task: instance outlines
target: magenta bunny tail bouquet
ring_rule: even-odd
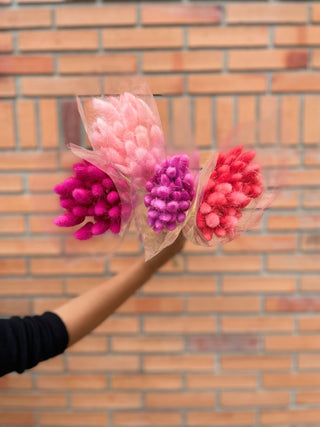
[[[54,190],[60,197],[60,206],[65,209],[65,213],[55,218],[54,222],[57,226],[64,227],[72,227],[81,224],[83,225],[75,232],[74,237],[79,240],[86,240],[91,238],[96,235],[104,234],[106,231],[110,231],[114,234],[120,234],[122,217],[121,213],[122,207],[119,193],[112,179],[105,172],[85,160],[84,161],[73,165],[74,172],[74,176],[68,178],[61,183],[55,186]]]
[[[230,149],[224,149],[214,154],[208,161],[201,172],[200,181],[194,210],[184,230],[185,236],[194,243],[206,246],[215,246],[229,242],[245,231],[255,226],[261,218],[265,210],[269,207],[276,196],[279,183],[277,170],[268,171],[264,165],[264,161],[258,156],[258,152],[254,149],[245,147],[240,144]]]

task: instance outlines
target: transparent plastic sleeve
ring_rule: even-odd
[[[281,176],[283,172],[281,162],[281,151],[276,148],[254,148],[238,144],[230,148],[231,139],[239,143],[242,135],[234,133],[223,147],[212,154],[201,171],[194,207],[183,230],[185,237],[194,243],[199,245],[212,247],[229,242],[247,230],[254,227],[260,220],[265,210],[270,206],[277,195],[281,186]]]
[[[199,166],[199,159],[198,152],[194,149],[188,117],[183,108],[179,114],[175,114],[174,120],[170,124],[165,147],[161,157],[151,171],[149,170],[142,181],[134,179],[132,181],[133,202],[136,224],[144,247],[146,260],[150,259],[175,240],[181,231],[191,210],[195,197],[195,191],[198,182]]]

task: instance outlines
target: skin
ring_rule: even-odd
[[[173,244],[166,248],[161,252],[149,261],[145,262],[142,256],[127,270],[117,275],[79,296],[69,301],[55,310],[54,311],[63,321],[67,329],[69,337],[68,347],[74,344],[94,329],[107,318],[136,291],[151,278],[153,274],[176,254],[181,251],[185,243],[185,239],[181,234]]]

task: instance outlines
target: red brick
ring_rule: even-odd
[[[151,427],[180,426],[182,421],[181,414],[177,412],[150,412],[144,410],[143,412],[139,411],[140,412],[125,411],[127,412],[114,412],[113,416],[113,420],[116,425],[120,427],[129,427],[134,425],[147,427]]]
[[[188,256],[187,261],[188,271],[193,272],[236,272],[244,272],[248,271],[253,272],[260,270],[260,265],[261,261],[259,256],[218,256],[213,258],[212,256],[204,256],[200,257],[194,256]]]
[[[108,346],[105,337],[93,336],[86,336],[86,337],[80,340],[80,341],[68,348],[68,353],[104,353],[108,350]]]
[[[114,317],[109,318],[100,325],[94,332],[111,335],[128,335],[137,334],[139,330],[138,318],[131,316],[122,316],[120,317]]]
[[[37,148],[37,135],[36,126],[37,128],[35,105],[34,101],[28,100],[17,100],[17,113],[19,134],[20,148]]]
[[[319,142],[320,124],[317,119],[320,113],[320,96],[309,96],[304,98],[303,117],[303,124],[304,122],[303,131],[303,142],[306,144],[314,144]]]
[[[262,4],[255,2],[257,3],[243,4],[245,3],[229,4],[226,7],[226,17],[227,23],[235,24],[236,23],[305,23],[307,20],[307,5],[290,3],[288,4]]]
[[[69,260],[65,258],[49,258],[45,258],[31,259],[31,268],[32,274],[39,275],[46,275],[69,274],[79,275],[86,274],[99,274],[105,272],[105,266],[104,259],[92,258],[86,258],[78,257],[78,258]]]
[[[318,404],[320,396],[320,395],[319,391],[315,390],[317,391],[303,391],[297,392],[296,397],[296,403],[304,405],[307,404]]]
[[[272,425],[291,425],[291,422],[297,422],[300,424],[294,424],[294,425],[303,427],[310,426],[317,426],[312,422],[320,420],[320,411],[311,408],[309,409],[296,409],[288,411],[289,410],[281,410],[265,411],[261,412],[261,421],[264,426],[265,424]]]
[[[250,374],[240,374],[236,373],[231,375],[227,374],[189,374],[188,372],[186,379],[187,383],[187,387],[190,389],[252,389],[256,388],[257,380],[256,375]],[[246,355],[250,358],[252,356]]]
[[[95,5],[95,7],[90,6],[84,7],[64,7],[56,10],[56,23],[58,27],[66,27],[89,26],[109,26],[130,25],[134,25],[136,22],[136,8],[132,5],[117,5],[99,6]]]
[[[40,129],[40,134],[41,146],[44,148],[53,148],[57,147],[59,143],[58,128],[58,122],[57,101],[54,99],[40,99],[39,102]]]
[[[220,7],[215,5],[193,5],[191,4],[187,5],[171,4],[157,5],[142,5],[142,21],[143,25],[156,25],[163,24],[167,25],[196,24],[203,24],[207,23],[216,24],[220,22],[222,18]]]
[[[114,54],[116,55],[61,55],[59,58],[59,70],[61,74],[92,74],[125,73],[133,73],[137,72],[137,59],[136,55],[130,55],[126,54],[120,55]]]
[[[167,392],[165,393],[146,393],[145,398],[145,404],[146,408],[206,408],[215,406],[215,394],[206,392],[207,393],[196,392],[198,393],[186,392],[179,392],[171,393]]]
[[[190,317],[166,317],[152,316],[144,319],[144,331],[149,334],[180,334],[187,335],[185,334],[206,333],[214,333],[216,328],[215,324],[216,324],[214,317],[204,316],[198,317],[194,316]]]
[[[254,425],[255,421],[255,412],[247,412],[243,411],[239,412],[219,412],[215,411],[209,412],[203,411],[201,412],[189,412],[187,415],[187,426],[206,426],[215,427],[213,426],[222,427],[243,426]]]
[[[269,336],[265,337],[265,350],[268,351],[315,351],[320,349],[320,345],[319,341],[315,339],[314,335],[295,335],[293,336]]]
[[[145,374],[135,375],[130,374],[124,375],[113,375],[111,381],[112,389],[143,390],[169,390],[180,389],[182,384],[182,379],[180,375],[160,374],[147,374],[143,373]]]
[[[252,312],[250,313],[258,312],[260,308],[260,302],[258,297],[231,297],[190,297],[188,300],[187,310],[191,312],[209,312],[214,313],[233,312],[237,313],[246,312]]]
[[[0,300],[0,311],[2,316],[22,316],[29,315],[30,313],[30,302],[24,299],[20,299],[14,298],[16,299],[4,299]],[[13,274],[17,275],[21,272],[19,270],[20,266],[17,262],[16,264],[17,268],[17,271],[10,273]],[[0,265],[0,274],[4,273],[1,267],[1,262]]]
[[[275,92],[320,92],[320,78],[317,73],[308,72],[302,73],[293,73],[277,73],[273,75],[272,84],[272,91]]]
[[[19,196],[16,195],[12,196],[0,196],[0,213],[31,213],[56,212],[56,200],[50,195],[39,195],[35,196],[25,195]]]
[[[53,173],[46,173],[28,174],[28,187],[31,192],[36,192],[53,191],[54,186],[66,179],[71,173],[51,172]]]
[[[15,82],[14,78],[10,77],[0,77],[0,97],[12,97],[16,95],[16,91]]]
[[[245,141],[246,145],[254,145],[256,141],[256,130],[253,124],[256,120],[256,100],[254,96],[242,96],[238,98],[238,128],[236,133],[241,135],[241,138]]]
[[[35,417],[33,412],[17,411],[7,411],[1,410],[0,413],[0,418],[3,425],[10,426],[16,426],[20,427],[22,425],[33,426],[35,422]]]
[[[2,56],[0,64],[0,74],[10,74],[8,75],[17,74],[52,74],[54,70],[53,65],[53,59],[49,56],[32,56],[16,55],[14,56]]]
[[[138,370],[138,356],[119,356],[121,355],[113,356],[108,355],[104,356],[73,356],[69,355],[68,359],[69,371],[79,371],[84,372],[88,371],[93,372],[97,371],[108,372],[130,372]]]
[[[111,392],[109,393],[96,393],[92,394],[84,393],[79,394],[73,393],[71,399],[71,403],[73,408],[107,408],[122,408],[126,409],[137,408],[141,406],[141,397],[139,393],[121,393]]]
[[[294,292],[296,288],[296,281],[295,277],[281,276],[269,276],[265,277],[255,276],[240,276],[236,277],[232,276],[224,276],[222,280],[222,291],[225,293],[255,293],[259,294],[264,293],[279,293]]]
[[[304,297],[268,297],[266,300],[266,311],[273,312],[297,312],[316,311],[320,311],[320,298],[313,297],[308,298]]]
[[[293,209],[298,207],[299,201],[299,191],[295,190],[281,190],[277,196],[277,197],[273,202],[269,210],[282,208],[283,209]]]
[[[318,149],[306,148],[304,151],[304,164],[307,166],[320,166],[320,154]],[[317,190],[310,190],[310,194],[312,191],[312,193],[317,194]]]
[[[276,144],[277,140],[277,136],[278,122],[277,124],[278,110],[277,99],[273,96],[267,96],[269,95],[260,97],[260,122],[257,129],[259,134],[259,144],[264,145]]]
[[[144,49],[167,48],[181,48],[183,45],[183,34],[182,29],[178,28],[126,28],[124,29],[118,29],[104,30],[102,31],[103,41],[103,47],[108,50],[119,49]]]
[[[311,230],[315,229],[316,230],[320,228],[320,220],[319,216],[306,213],[302,215],[288,215],[290,214],[284,215],[269,215],[268,220],[268,228],[271,230]]]
[[[64,96],[71,95],[69,96],[82,95],[96,95],[100,93],[100,83],[98,77],[55,77],[51,78],[47,77],[25,77],[21,79],[21,85],[23,96]]]
[[[15,144],[14,117],[13,106],[12,102],[8,101],[2,101],[0,104],[0,117],[1,135],[0,148],[15,148]],[[0,66],[1,68],[1,61]],[[2,176],[1,179],[2,181]]]
[[[83,245],[78,241],[70,234],[66,235],[65,244],[65,250],[67,254],[84,255],[88,253],[96,255],[99,254],[109,255],[113,250],[117,250],[117,254],[135,254],[139,252],[139,243],[137,238],[129,240],[127,237],[127,244],[119,247],[119,237],[112,235],[105,235],[97,236],[92,243],[88,244],[83,241]],[[107,245],[106,242],[106,236],[107,238]]]
[[[284,234],[285,235],[243,235],[232,241],[223,246],[224,252],[252,252],[256,253],[270,251],[268,252],[288,251],[292,251],[297,249],[297,243],[296,236]]]
[[[72,413],[68,412],[50,412],[46,411],[39,414],[39,421],[42,426],[52,426],[56,427],[61,426],[87,427],[89,425],[93,427],[104,427],[108,426],[107,415],[106,413],[94,411],[94,412],[78,412],[73,411]]]
[[[314,372],[312,373],[292,373],[284,374],[280,373],[274,374],[272,373],[263,375],[263,384],[265,387],[280,388],[278,387],[285,388],[296,388],[315,387],[319,386],[320,382],[320,375]]]
[[[147,372],[153,371],[154,372],[194,371],[198,371],[202,372],[205,371],[212,372],[214,365],[214,356],[210,355],[199,355],[187,354],[185,355],[149,356],[145,356],[144,361],[144,370]]]
[[[207,27],[194,27],[189,28],[189,46],[193,48],[198,47],[229,47],[233,48],[243,46],[245,47],[250,46],[266,46],[268,43],[268,28],[255,26],[250,27],[246,26],[226,27],[215,27],[209,26]]]
[[[1,153],[0,162],[0,170],[14,171],[17,170],[27,171],[30,170],[34,171],[39,170],[51,170],[56,168],[57,164],[57,158],[56,153],[50,152],[36,152],[38,151],[30,152],[13,152],[5,152]]]
[[[307,66],[307,51],[295,50],[269,50],[262,49],[258,50],[233,50],[229,52],[228,59],[228,66],[230,70],[274,70],[291,68],[289,69],[306,68]]]
[[[178,313],[183,311],[183,302],[182,298],[175,298],[157,297],[153,298],[149,297],[132,297],[123,304],[119,309],[119,313]]]
[[[60,246],[60,241],[52,238],[46,239],[38,239],[33,237],[31,238],[2,238],[2,244],[0,248],[0,255],[7,255],[11,256],[24,255],[22,256],[31,255],[50,255],[59,254],[61,249]]]
[[[23,296],[31,295],[35,296],[44,295],[61,295],[63,290],[62,281],[57,279],[38,279],[34,278],[30,279],[23,278],[19,279],[0,279],[0,295],[5,296],[16,296],[25,295]]]
[[[261,371],[268,370],[273,371],[290,370],[292,362],[290,356],[274,356],[269,354],[267,355],[229,355],[221,355],[221,365],[222,369],[226,370],[239,371]]]
[[[242,391],[240,392],[225,392],[221,393],[221,405],[227,407],[257,407],[280,406],[285,406],[289,405],[290,401],[290,392],[264,391],[260,391],[248,392]]]
[[[320,284],[318,276],[302,276],[301,279],[301,283],[300,287],[302,291],[307,292],[318,292],[320,289]]]
[[[310,316],[312,317],[303,317],[298,320],[298,325],[300,333],[301,332],[319,332],[320,330],[320,318],[315,316],[315,315]]]
[[[157,338],[151,337],[135,337],[131,338],[125,337],[113,337],[111,343],[113,352],[134,353],[169,353],[180,352],[184,349],[184,344],[182,338],[170,337],[162,337]]]
[[[34,393],[28,392],[28,394],[21,393],[9,394],[0,394],[0,397],[2,406],[9,408],[44,408],[66,407],[66,396],[62,394],[56,394]]]
[[[261,146],[257,151],[257,158],[263,167],[272,167],[281,168],[285,167],[287,168],[300,165],[301,161],[300,159],[300,155],[299,151],[291,148],[281,148],[278,152],[278,150],[271,146]]]
[[[264,316],[254,317],[236,317],[222,317],[221,322],[221,328],[222,332],[227,333],[250,333],[277,332],[289,332],[293,331],[294,327],[294,319],[289,317],[270,317]]]
[[[216,100],[216,107],[215,105],[216,113],[216,136],[215,134],[216,145],[221,146],[224,144],[228,144],[229,142],[228,138],[232,132],[234,127],[234,99],[231,97],[218,97]]]
[[[12,34],[8,33],[1,33],[0,36],[0,52],[12,52],[13,48],[13,43]]]
[[[314,353],[316,354],[302,354],[298,355],[298,365],[299,369],[306,370],[319,369],[320,365],[320,361],[318,353]],[[303,378],[306,383],[306,387],[310,386],[308,385],[314,386],[314,384],[312,381],[312,376],[314,373],[312,374],[304,374]],[[318,383],[319,385],[319,380],[318,377],[316,383]]]
[[[18,39],[19,49],[22,51],[46,51],[81,50],[96,50],[98,47],[98,36],[97,31],[93,30],[55,30],[53,31],[21,31],[18,35]]]
[[[32,388],[32,380],[30,375],[26,374],[25,372],[23,376],[15,374],[6,375],[0,378],[0,389],[3,390],[28,390]]]
[[[149,52],[143,54],[143,70],[146,72],[153,72],[158,71],[163,72],[194,71],[217,70],[222,70],[222,52],[204,50],[202,51],[198,51],[163,52]]]
[[[185,276],[174,277],[170,277],[169,281],[162,277],[154,277],[149,280],[143,288],[143,294],[185,294],[214,294],[216,291],[216,283],[215,278],[211,277],[195,276],[189,277],[191,276]]]
[[[293,144],[297,144],[299,141],[299,115],[300,111],[299,102],[299,98],[296,96],[283,96],[281,100],[281,120],[280,139],[281,143],[286,145]]]
[[[195,99],[194,108],[195,133],[194,136],[196,144],[198,148],[204,147],[211,146],[213,137],[212,122],[211,123],[212,111],[212,102],[211,98],[207,97],[200,97]]]
[[[274,37],[276,46],[284,45],[287,46],[312,46],[319,45],[320,43],[319,41],[320,31],[319,27],[315,26],[280,26],[275,28],[275,32]]]
[[[255,335],[229,336],[225,335],[215,335],[214,337],[202,336],[193,336],[187,338],[187,343],[188,349],[192,352],[235,352],[243,352],[256,351],[258,350],[259,340],[257,336]]]
[[[0,29],[8,29],[31,28],[41,28],[50,27],[52,23],[52,12],[50,9],[38,8],[32,8],[24,9],[9,9],[1,11],[2,17],[0,24]]]
[[[0,259],[0,276],[3,275],[22,275],[26,274],[26,264],[25,260],[22,259],[10,258],[7,257],[6,259]]]
[[[263,93],[266,89],[266,76],[262,74],[235,74],[216,75],[212,74],[205,74],[189,75],[188,89],[191,94],[214,93],[220,94],[227,93]]]
[[[320,249],[320,234],[316,235],[311,235],[313,234],[306,235],[306,234],[302,236],[301,245],[301,249],[304,251],[319,251]]]
[[[312,57],[311,64],[312,68],[319,68],[320,66],[320,50],[316,50],[314,49],[312,53]]]
[[[269,255],[267,262],[267,266],[268,270],[273,271],[282,271],[303,272],[310,271],[312,272],[320,270],[319,261],[319,255],[312,254],[304,255],[282,255]]]

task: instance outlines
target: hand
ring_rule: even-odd
[[[146,262],[146,266],[150,267],[153,271],[155,271],[163,265],[183,249],[184,245],[185,245],[186,239],[182,233],[180,233],[176,240],[170,245],[168,246],[150,260]]]

